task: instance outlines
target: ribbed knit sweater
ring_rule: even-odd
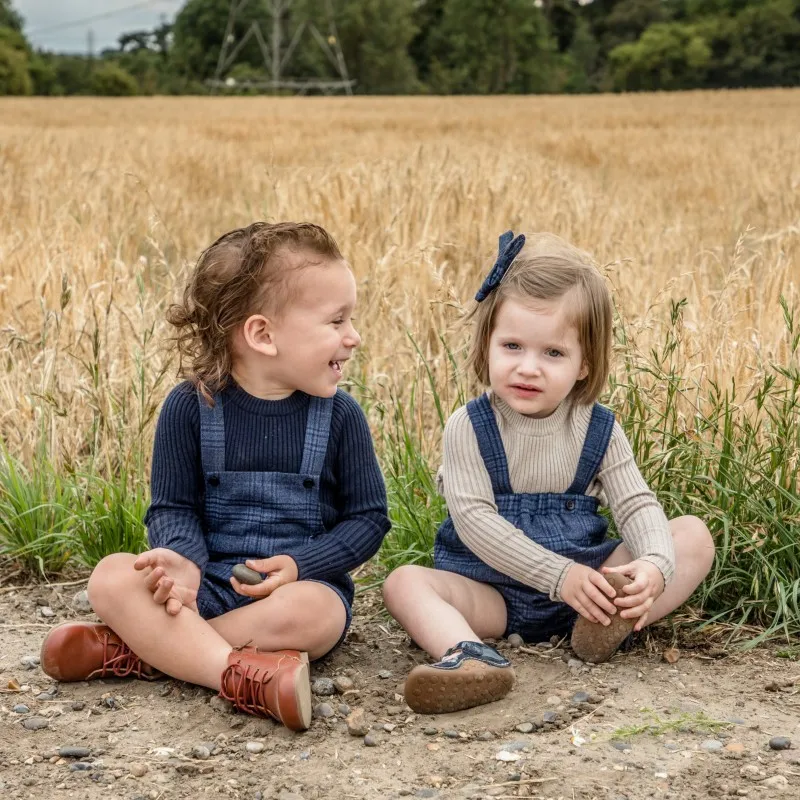
[[[475,433],[466,408],[462,407],[451,416],[444,429],[443,464],[439,474],[439,490],[444,497],[456,531],[462,542],[489,566],[558,600],[563,582],[572,561],[537,544],[498,513],[489,476],[480,453]],[[568,398],[547,418],[537,419],[520,414],[490,392],[490,399],[507,457],[511,486],[515,493],[564,493],[573,482],[593,408],[589,405],[574,405]],[[621,427],[615,422],[610,441],[599,471],[586,492],[610,509],[620,535],[635,559],[647,560],[659,567],[667,583],[673,576],[675,559],[672,538],[663,509],[645,482],[634,460],[632,449]]]
[[[321,515],[327,534],[317,538],[304,550],[293,555],[299,570],[298,579],[334,577],[355,568],[376,553],[389,527],[386,493],[365,415],[355,400],[341,389],[334,396],[327,452],[320,480]],[[186,381],[173,389],[164,402],[156,428],[151,479],[151,504],[145,518],[150,546],[171,548],[204,569],[208,559],[203,520],[204,485],[200,445],[200,417],[197,393]],[[265,400],[252,396],[233,383],[222,392],[225,433],[225,470],[297,473],[301,465],[310,397],[299,390],[283,400]]]

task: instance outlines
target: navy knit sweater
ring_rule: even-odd
[[[298,579],[334,577],[357,567],[375,554],[390,526],[385,487],[364,413],[353,397],[338,389],[333,402],[329,441],[320,482],[321,517],[328,535],[316,538],[306,549],[293,555],[298,567]],[[185,381],[170,392],[160,412],[155,437],[151,482],[151,504],[145,518],[150,546],[172,549],[197,564],[203,571],[209,559],[204,534],[203,510],[204,490],[200,445],[200,417],[197,394],[191,384]],[[300,472],[310,396],[298,390],[286,399],[274,401],[254,397],[233,383],[222,392],[225,429],[225,468],[230,471]]]

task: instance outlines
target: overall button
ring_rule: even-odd
[[[308,478],[303,481],[303,486],[308,489],[310,489],[314,487],[314,480],[309,478]]]
[[[208,478],[208,484],[212,486],[213,487],[217,487],[220,483],[220,479],[217,475],[213,475]]]
[[[569,500],[565,502],[565,507],[567,511],[571,511],[574,510],[575,506],[575,501],[573,500]]]

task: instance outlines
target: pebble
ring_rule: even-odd
[[[383,726],[383,730],[390,733],[397,727],[396,724],[390,723],[385,723]]]
[[[49,726],[49,720],[42,717],[35,716],[24,719],[22,724],[25,729],[34,731],[46,728]]]
[[[577,704],[587,703],[590,699],[590,695],[584,691],[577,691],[571,699],[572,703]]]
[[[437,733],[439,732],[437,728],[433,727],[428,727],[423,730],[424,735],[431,736],[439,734]]]
[[[336,688],[333,680],[329,678],[319,678],[314,680],[311,687],[314,694],[320,696],[333,696],[336,692]]]
[[[380,679],[384,679],[384,680],[389,678],[392,677],[392,672],[388,670],[385,669],[378,672],[378,676]]]
[[[511,647],[518,648],[524,646],[524,639],[517,633],[511,633],[508,638],[508,642]]]
[[[75,594],[72,600],[72,607],[80,613],[91,613],[93,609],[89,600],[88,593],[86,590],[81,590]]]
[[[550,706],[559,706],[561,703],[561,698],[555,695],[551,695],[546,700],[546,704]]]
[[[516,730],[520,732],[525,734],[530,733],[534,730],[534,726],[531,722],[527,722],[516,726]]]
[[[453,729],[448,729],[443,732],[444,736],[448,738],[457,739],[460,737],[459,732]]]
[[[19,714],[25,714],[29,712],[29,707],[23,704],[18,704],[13,707],[13,712]]]
[[[20,660],[21,665],[26,669],[31,670],[35,669],[40,664],[40,660],[38,656],[32,655],[25,655]]]
[[[351,709],[349,705],[345,703],[340,703],[337,707],[338,712],[341,716],[346,717],[351,713]]]
[[[721,741],[714,739],[710,740],[706,740],[701,743],[700,748],[708,752],[720,752],[723,748],[723,744]]]
[[[264,743],[258,742],[251,742],[246,743],[245,747],[246,751],[252,754],[258,754],[264,751],[265,747]]]
[[[210,748],[202,745],[192,747],[191,757],[197,759],[204,760],[209,758],[211,754]]]
[[[483,731],[476,736],[477,740],[482,741],[492,741],[495,737],[492,732],[487,730],[488,731]]]
[[[610,745],[617,750],[624,753],[626,752],[630,752],[632,748],[632,744],[630,742],[622,740],[612,740]]]
[[[328,718],[333,717],[335,713],[332,707],[327,703],[321,703],[314,707],[313,712],[313,718]]]
[[[91,755],[91,751],[90,748],[77,746],[63,746],[57,749],[58,755],[64,758],[85,758]]]
[[[368,722],[366,721],[365,714],[363,709],[357,708],[352,711],[346,718],[347,729],[350,735],[359,737],[367,735],[370,729]]]
[[[764,780],[762,785],[782,791],[784,789],[788,786],[788,779],[782,775],[774,775]]]
[[[345,676],[338,676],[332,680],[336,690],[340,693],[353,690],[355,685],[352,678]]]
[[[232,574],[240,583],[248,585],[256,585],[262,582],[264,578],[261,574],[243,564],[236,564],[232,570]]]
[[[148,771],[148,765],[143,763],[132,764],[128,772],[133,776],[139,778],[144,776]]]
[[[372,733],[368,733],[368,734],[364,736],[363,741],[364,745],[368,747],[374,747],[379,744],[378,740]]]
[[[723,748],[728,752],[741,754],[745,751],[744,745],[738,742],[732,742],[727,745]]]
[[[43,606],[38,609],[40,615],[44,618],[51,618],[55,616],[55,612],[48,606]]]
[[[93,768],[91,764],[84,762],[73,762],[69,767],[69,770],[74,772],[85,771],[91,770]]]
[[[584,663],[578,659],[570,658],[567,662],[567,666],[571,669],[579,669],[583,667]]]
[[[520,740],[515,740],[501,745],[501,750],[508,752],[517,752],[525,749],[529,747],[530,745],[528,741]]]
[[[548,723],[554,723],[558,721],[558,714],[552,711],[545,711],[543,714],[543,722]]]
[[[80,711],[84,710],[85,706],[85,701],[75,701],[70,705],[71,711]]]
[[[782,736],[775,736],[770,739],[768,744],[770,749],[775,750],[786,750],[791,748],[792,744],[789,738]]]

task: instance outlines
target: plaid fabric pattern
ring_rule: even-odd
[[[578,563],[597,569],[620,543],[606,538],[608,523],[598,512],[599,500],[584,494],[600,466],[610,440],[614,422],[613,414],[601,405],[595,404],[573,482],[565,493],[514,493],[511,488],[506,454],[487,394],[467,404],[467,410],[475,432],[479,448],[491,480],[498,511],[503,517],[537,543]],[[508,618],[505,636],[517,632],[527,641],[543,641],[551,636],[566,633],[574,622],[576,614],[567,604],[553,601],[545,594],[517,581],[487,565],[462,543],[449,516],[438,530],[434,551],[435,566],[493,586],[502,594],[506,603]]]
[[[212,408],[198,395],[200,406],[200,440],[205,484],[204,507],[205,536],[209,557],[198,597],[198,607],[204,619],[213,617],[249,603],[252,599],[236,594],[229,582],[232,566],[249,558],[266,558],[280,554],[291,555],[325,532],[320,510],[319,485],[328,442],[333,398],[310,398],[301,471],[297,473],[226,471],[224,414],[222,398],[218,394]],[[345,603],[349,625],[353,591],[352,580],[345,574],[338,582],[319,581],[335,590]]]

